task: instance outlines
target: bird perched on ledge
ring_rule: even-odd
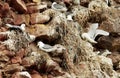
[[[110,33],[100,29],[96,29],[98,28],[98,23],[93,23],[90,27],[89,31],[87,33],[83,33],[81,36],[82,38],[92,43],[97,43],[95,40],[96,36],[101,35],[108,36],[109,34]]]
[[[55,2],[53,2],[51,6],[52,8],[53,9],[59,11],[66,12],[67,10],[67,8],[65,6],[58,4]]]
[[[57,44],[53,46],[46,44],[45,44],[41,41],[39,41],[38,44],[37,44],[40,49],[46,52],[50,52],[57,51],[59,53],[60,53],[64,50],[65,50],[64,46],[63,46],[59,44]]]
[[[8,25],[8,31],[2,32],[0,32],[0,34],[7,36],[7,40],[1,41],[0,42],[1,44],[6,45],[9,50],[17,52],[18,50],[24,47],[27,47],[29,43],[33,42],[35,40],[36,36],[32,35],[31,35],[27,32],[25,30],[25,24],[20,25],[22,26],[17,26],[9,24],[6,24],[7,27]]]
[[[23,31],[25,31],[25,24],[21,24],[20,26],[10,25],[12,24],[7,24],[5,25],[9,27],[9,29],[19,29]]]
[[[16,72],[13,76],[12,78],[32,78],[30,74],[26,71],[22,71],[20,72]]]
[[[10,35],[11,31],[11,30],[15,30],[16,32],[16,30],[21,32],[21,33],[25,31],[25,24],[21,24],[21,26],[12,25],[10,24],[6,24],[6,26],[7,26],[9,31],[4,32],[0,32],[0,34],[7,35],[5,34]]]

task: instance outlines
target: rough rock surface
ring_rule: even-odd
[[[0,3],[0,78],[119,78],[120,76],[120,31],[120,0],[1,0]],[[93,44],[82,38],[82,34],[88,31],[91,23],[98,23],[98,30],[100,29],[105,31],[109,33],[109,36],[105,36],[99,35],[95,38],[96,44]],[[51,52],[47,52],[44,50],[40,49],[38,43],[40,40],[48,46],[41,47],[47,49],[48,49],[57,44],[61,45],[65,48],[62,52],[57,54],[57,49]],[[68,8],[65,12],[60,10],[66,6]],[[23,30],[19,28],[22,24],[26,24]],[[6,24],[11,24],[13,27],[6,26]],[[53,6],[52,8],[53,2],[58,2]],[[26,70],[27,74],[25,73],[20,74],[20,72],[25,72]],[[57,47],[58,50],[61,47]]]

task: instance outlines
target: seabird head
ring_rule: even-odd
[[[9,27],[9,29],[14,29],[15,31],[15,29],[23,31],[25,31],[25,24],[21,24],[21,26],[16,26],[18,25],[14,26],[16,25],[7,24],[5,25]]]
[[[25,31],[25,24],[21,24],[20,28],[21,26],[21,30]]]
[[[19,75],[29,77],[27,78],[31,78],[30,74],[26,71],[22,72],[19,72]]]
[[[109,0],[105,0],[105,1],[107,4],[108,5],[109,4]]]
[[[56,3],[57,2],[53,2],[51,6],[52,8],[52,9],[64,12],[67,11],[67,8],[61,5]]]
[[[84,33],[80,36],[84,39],[87,39],[85,38],[89,35],[86,33]]]
[[[37,45],[43,47],[45,44],[41,41],[39,41]]]
[[[30,35],[30,40],[33,41],[35,40],[36,36],[34,35]]]
[[[94,39],[90,38],[91,37],[87,34],[89,33],[83,33],[81,36],[82,38],[92,43],[97,43]]]

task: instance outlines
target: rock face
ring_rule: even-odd
[[[120,47],[119,49],[120,43],[120,38],[118,36],[117,38],[113,37],[102,37],[98,39],[98,43],[97,46],[102,49],[109,49],[111,51],[120,51]]]
[[[19,12],[21,13],[25,13],[27,10],[27,8],[24,2],[25,1],[19,0],[11,0],[11,3],[14,8]]]
[[[120,28],[120,0],[5,0],[0,2],[0,78],[57,78],[119,78],[120,76],[120,32],[119,34]],[[88,31],[88,37],[90,34],[96,38],[91,38],[97,42],[95,43],[91,43],[83,38],[82,35],[84,32]],[[98,30],[103,33],[102,29],[110,35],[103,36],[99,34],[94,34],[99,32],[96,31]],[[65,50],[61,50],[60,46],[56,46],[54,50],[46,51],[50,49],[56,45],[61,45]],[[98,23],[97,28],[90,25],[90,24]],[[93,28],[93,32],[96,29],[95,33],[89,32],[90,28]],[[40,42],[45,44],[37,44]],[[59,54],[58,51],[62,51]],[[39,47],[42,46],[42,50],[41,47]]]
[[[33,24],[42,24],[48,22],[50,20],[50,16],[41,14],[42,13],[34,13],[36,14],[31,14],[31,16],[30,20],[31,18],[30,23]],[[43,19],[43,17],[44,17],[44,18]]]
[[[116,69],[116,71],[120,72],[120,58],[119,60],[120,57],[119,52],[113,52],[112,55],[108,55],[108,57],[112,59],[114,65],[114,69]]]

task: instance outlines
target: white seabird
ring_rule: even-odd
[[[24,76],[28,78],[32,78],[30,74],[26,71],[21,71],[23,72],[19,72],[17,73],[21,76]]]
[[[51,6],[52,8],[53,9],[59,11],[63,11],[63,12],[67,11],[67,8],[66,7],[56,3],[57,2],[53,2]]]
[[[6,26],[8,26],[10,28],[21,29],[19,30],[25,31],[25,24],[21,24],[21,26],[17,26],[9,24],[6,24]]]
[[[20,26],[8,24],[5,25],[8,26],[10,28],[19,29],[23,31],[24,33],[25,29],[25,24],[21,24]],[[31,35],[27,33],[26,36],[29,35],[28,40],[31,42],[35,40],[36,36],[35,35]],[[0,33],[1,34],[10,34],[10,31],[8,31]],[[25,36],[25,33],[24,34]]]
[[[9,24],[6,24],[6,26],[8,26],[10,28],[19,29],[23,31],[25,31],[25,24],[21,24],[21,26],[17,26]],[[0,34],[5,35],[9,35],[10,33],[10,31],[5,31],[7,32],[0,32]]]
[[[62,46],[63,45],[57,44],[53,46],[46,44],[45,44],[41,41],[39,41],[38,44],[37,44],[40,49],[46,52],[50,52],[57,51],[59,53],[60,53],[64,50],[66,49]]]
[[[30,35],[28,32],[28,36],[30,37],[26,37],[30,43],[31,42],[33,41],[37,38],[36,37],[35,35]]]
[[[101,35],[108,36],[109,34],[110,33],[100,29],[96,29],[98,28],[98,23],[93,23],[90,27],[89,31],[87,33],[83,33],[81,36],[82,38],[87,40],[88,41],[92,43],[97,43],[95,40],[95,39],[97,35]]]

